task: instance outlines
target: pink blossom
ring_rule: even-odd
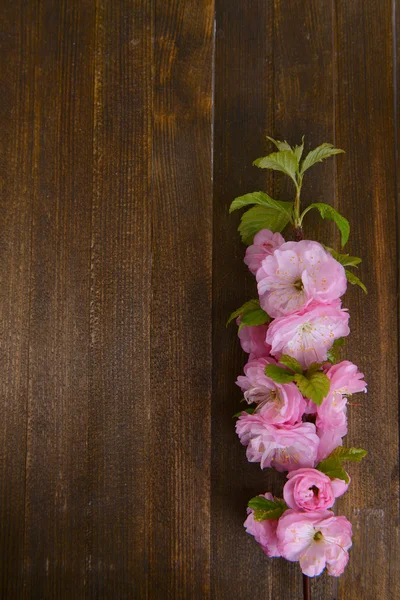
[[[274,233],[267,229],[263,229],[254,236],[253,244],[248,247],[246,251],[244,262],[248,266],[250,271],[255,274],[260,267],[263,259],[267,256],[272,254],[275,249],[286,242],[280,233]]]
[[[344,480],[337,478],[331,480],[332,487],[334,491],[335,498],[337,498],[343,495],[347,490],[351,482],[351,479],[348,473],[346,472],[348,478],[348,482],[347,484]]]
[[[268,327],[266,339],[267,343],[271,345],[271,353],[275,356],[280,353],[289,355],[297,359],[305,368],[314,362],[321,363],[327,359],[327,353],[335,339],[349,335],[348,321],[349,317],[348,312],[340,307],[340,302],[330,304],[313,303],[299,311],[287,316],[276,318]]]
[[[342,437],[341,432],[331,431],[323,431],[317,428],[317,434],[319,438],[318,457],[318,462],[328,457],[334,449],[342,445]]]
[[[317,410],[317,406],[312,400],[308,400],[306,403],[305,412],[306,415],[316,415]]]
[[[306,402],[294,383],[282,384],[278,384],[264,374],[266,364],[276,364],[275,359],[259,358],[248,362],[244,368],[245,376],[239,376],[236,383],[243,390],[245,399],[249,404],[258,403],[257,410],[268,423],[287,423],[294,424],[300,420],[304,412]]]
[[[269,256],[264,259],[256,275],[261,306],[271,317],[279,317],[299,310],[313,300],[325,303],[329,303],[336,300],[346,292],[347,282],[345,271],[342,265],[337,261],[318,243],[313,241],[304,240],[299,242],[288,242],[282,245]]]
[[[332,507],[336,498],[344,493],[349,485],[341,480],[333,480],[341,483],[334,484],[332,480],[327,475],[316,469],[310,468],[302,468],[290,472],[287,476],[288,480],[283,489],[284,499],[287,505],[293,509],[300,509],[307,511],[325,510]]]
[[[289,471],[303,467],[313,467],[316,463],[319,441],[314,424],[301,422],[295,425],[282,424],[278,425],[270,424],[261,412],[252,414],[242,413],[236,424],[236,431],[242,444],[247,446],[246,457],[251,462],[261,462],[261,468],[272,467],[279,471]]]
[[[244,326],[238,333],[242,349],[250,355],[249,359],[266,356],[270,353],[271,347],[266,341],[267,325],[259,325],[257,326]],[[237,324],[240,325],[240,317],[237,321]]]
[[[271,520],[255,521],[254,516],[254,510],[248,507],[247,512],[248,515],[244,523],[247,533],[252,534],[261,546],[263,551],[270,557],[279,557],[280,555],[277,546],[277,542],[276,531],[278,523],[278,520]],[[261,496],[269,500],[273,501],[274,499],[271,493],[267,493]]]
[[[321,432],[326,431],[333,431],[341,437],[345,436],[347,433],[347,398],[338,393],[333,391],[334,392],[329,392],[328,396],[322,401],[321,405],[317,407],[317,414],[316,423],[317,427]]]
[[[352,544],[352,530],[351,523],[343,516],[336,517],[332,511],[316,512],[305,512],[294,510],[290,510],[285,512],[279,520],[277,530],[278,548],[282,556],[292,562],[299,561],[303,573],[310,577],[318,576],[326,566],[329,574],[335,576],[341,575],[348,561],[348,551]]]
[[[366,391],[366,384],[363,380],[363,375],[354,364],[348,361],[343,361],[326,369],[325,372],[331,381],[329,394],[317,408],[317,416],[316,421],[317,433],[320,438],[320,443],[318,455],[319,461],[327,457],[334,449],[342,444],[342,439],[347,433],[347,399],[345,395],[359,392]]]
[[[366,392],[366,387],[367,385],[363,379],[364,375],[363,373],[359,372],[358,367],[349,361],[343,361],[333,365],[326,369],[326,373],[331,381],[331,391],[345,395],[350,395],[359,392]]]

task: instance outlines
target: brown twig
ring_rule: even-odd
[[[310,578],[307,576],[303,574],[303,596],[304,600],[311,600],[311,593]],[[297,227],[294,229],[294,233],[295,241],[297,242],[303,240],[303,231],[301,227]]]
[[[304,600],[311,600],[311,592],[310,579],[308,576],[304,575],[303,576],[303,596]]]
[[[297,227],[294,229],[294,233],[295,241],[297,242],[303,240],[303,231],[301,227]]]

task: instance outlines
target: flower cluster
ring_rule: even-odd
[[[315,241],[286,242],[280,234],[264,229],[255,234],[253,243],[247,248],[245,262],[256,278],[259,299],[250,302],[234,313],[239,327],[239,337],[243,350],[250,355],[243,374],[236,380],[249,407],[238,415],[236,430],[249,461],[260,463],[261,468],[272,467],[288,475],[283,490],[283,499],[275,498],[269,493],[257,497],[250,501],[245,525],[247,532],[254,536],[269,557],[285,557],[288,561],[299,561],[302,572],[310,577],[319,575],[325,567],[330,575],[339,576],[347,564],[352,532],[350,522],[344,516],[336,516],[331,510],[336,499],[347,490],[350,479],[342,464],[343,460],[359,460],[367,453],[363,450],[343,447],[343,438],[347,432],[347,399],[351,394],[367,391],[363,376],[354,364],[348,361],[337,362],[337,350],[349,332],[349,314],[340,301],[348,286],[345,268],[329,251]]]

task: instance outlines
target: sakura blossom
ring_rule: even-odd
[[[303,467],[313,467],[317,459],[319,441],[314,423],[301,422],[294,425],[284,424],[277,425],[269,423],[262,413],[247,414],[243,412],[236,422],[236,431],[242,444],[247,446],[246,456],[249,462],[260,462],[261,468],[272,467],[279,471],[289,471]]]
[[[262,414],[264,420],[269,423],[285,423],[294,424],[301,420],[306,404],[305,400],[294,383],[282,384],[278,384],[264,374],[266,364],[277,364],[272,358],[260,358],[249,361],[244,368],[245,376],[239,376],[236,383],[241,388],[244,393],[244,398],[249,404],[256,403],[257,405],[256,411]]]
[[[317,433],[320,438],[320,444],[318,454],[320,460],[327,457],[335,448],[342,444],[342,439],[347,433],[347,399],[346,395],[359,392],[366,392],[366,384],[363,379],[364,375],[360,373],[356,365],[348,361],[344,361],[326,368],[325,371],[331,382],[330,392],[320,406],[316,407],[316,419]]]
[[[348,484],[339,479],[331,480],[329,476],[316,469],[308,468],[302,468],[290,472],[287,476],[288,480],[285,485],[283,491],[284,500],[289,507],[293,509],[301,509],[305,511],[325,510],[332,507],[336,498],[343,494],[347,490]]]
[[[343,361],[333,365],[326,369],[326,373],[331,381],[331,391],[347,396],[359,392],[366,392],[367,385],[363,379],[365,375],[359,371],[356,365],[349,361]]]
[[[295,510],[288,510],[280,517],[277,528],[278,549],[282,556],[292,562],[299,561],[302,572],[309,577],[320,575],[326,566],[329,575],[338,576],[342,574],[348,561],[348,551],[352,545],[352,527],[350,522],[343,516],[336,517],[332,511],[320,511],[306,512]]]
[[[321,405],[317,407],[316,425],[321,432],[326,431],[333,431],[341,437],[345,436],[347,433],[347,398],[338,393],[333,392],[328,394],[328,395],[323,401]]]
[[[254,516],[254,510],[248,507],[247,512],[247,517],[244,523],[247,532],[255,537],[256,541],[261,545],[263,551],[270,557],[279,557],[280,555],[277,547],[278,539],[277,541],[276,531],[278,524],[278,520],[271,520],[255,521]],[[260,496],[272,501],[273,501],[273,497],[271,493],[267,493]]]
[[[274,233],[267,229],[263,229],[254,236],[253,244],[247,248],[244,260],[245,264],[248,266],[250,271],[255,274],[260,267],[262,262],[265,257],[270,255],[278,248],[286,242],[280,233]]]
[[[349,315],[346,309],[342,309],[339,302],[328,304],[314,303],[304,308],[287,316],[277,318],[271,322],[267,331],[266,342],[271,345],[271,354],[276,356],[281,353],[290,355],[298,360],[305,369],[314,362],[321,363],[327,359],[327,353],[335,339],[347,336],[350,331],[348,325]]]
[[[332,576],[341,576],[348,561],[352,530],[350,522],[344,516],[336,516],[331,510],[337,498],[347,491],[351,477],[346,473],[346,480],[329,476],[336,472],[344,476],[342,461],[350,454],[333,455],[328,463],[320,463],[342,444],[347,432],[348,395],[367,391],[364,376],[354,364],[346,360],[333,365],[334,356],[328,352],[336,340],[349,335],[349,314],[340,301],[347,288],[346,273],[341,263],[348,264],[348,256],[327,252],[321,244],[313,241],[285,242],[281,234],[265,229],[256,234],[252,245],[247,248],[244,261],[256,278],[260,305],[272,319],[269,324],[241,327],[238,333],[243,350],[249,354],[248,361],[236,382],[243,393],[244,401],[253,406],[253,411],[242,411],[236,423],[236,430],[249,462],[260,463],[261,470],[269,467],[288,474],[283,489],[283,500],[266,493],[261,496],[275,503],[275,507],[256,516],[265,520],[255,520],[253,508],[248,508],[244,526],[249,534],[253,535],[266,555],[299,562],[303,574],[312,577],[320,575],[324,569]],[[268,364],[279,368],[268,370],[268,377],[265,372]],[[327,391],[321,402],[322,384]],[[357,451],[366,454],[362,449],[352,448],[353,454]],[[282,514],[278,520],[267,517]]]
[[[337,261],[317,242],[305,240],[298,242],[286,242],[264,259],[256,274],[261,307],[272,317],[280,317],[297,311],[314,300],[323,303],[329,303],[338,299],[346,292],[347,282],[345,271],[342,265]]]
[[[250,355],[249,358],[252,359],[268,355],[271,349],[270,345],[266,343],[266,336],[268,325],[258,325],[256,326],[243,326],[239,332],[238,335],[243,350]],[[237,324],[240,325],[240,317],[237,321]]]
[[[343,441],[342,440],[345,434],[342,435],[341,432],[331,431],[323,431],[317,428],[317,434],[319,438],[318,455],[317,454],[318,462],[328,457],[334,449],[342,445]],[[347,430],[347,421],[346,423],[346,432]]]

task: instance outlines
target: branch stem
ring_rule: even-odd
[[[295,228],[300,228],[301,226],[300,207],[300,197],[302,185],[302,176],[298,174],[297,177],[296,191],[296,195],[294,205],[294,222]]]
[[[301,188],[297,187],[295,200],[294,207],[294,216],[295,226],[296,228],[301,226],[300,217],[300,194]]]
[[[302,226],[298,227],[295,227],[294,232],[295,240],[296,242],[300,241],[304,239]]]
[[[311,593],[310,578],[307,576],[303,574],[303,596],[304,600],[311,600]]]
[[[299,174],[297,174],[296,193],[293,210],[294,221],[295,239],[297,241],[303,240],[302,221],[300,213],[300,197],[302,185],[302,176]]]

